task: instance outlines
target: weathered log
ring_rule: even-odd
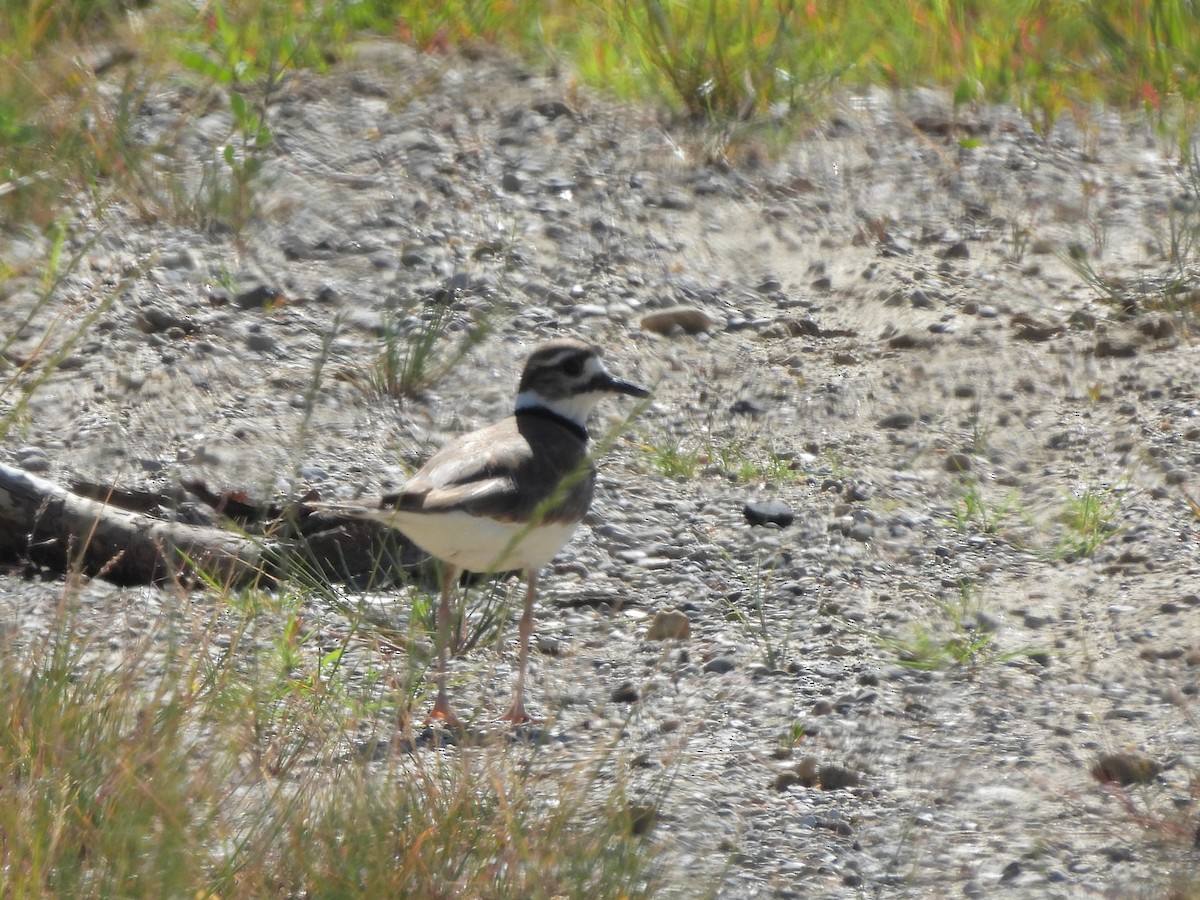
[[[278,549],[266,540],[255,540],[218,528],[167,521],[84,497],[21,469],[0,465],[0,557],[25,559],[63,573],[76,568],[89,576],[100,575],[119,584],[155,584],[178,579],[189,579],[200,573],[223,584],[242,585],[272,578],[267,561]]]

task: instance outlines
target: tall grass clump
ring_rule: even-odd
[[[1132,4],[1103,0],[1063,3],[1052,0],[906,0],[884,4],[855,0],[699,0],[685,3],[666,0],[460,0],[434,4],[409,0],[302,0],[284,5],[254,0],[217,0],[204,4],[136,4],[117,0],[43,0],[0,5],[0,206],[0,223],[46,226],[80,190],[96,202],[126,202],[149,218],[174,217],[241,235],[259,213],[255,190],[274,139],[269,114],[274,88],[287,70],[322,67],[346,54],[363,31],[381,33],[435,54],[494,45],[566,70],[572,79],[623,97],[664,99],[676,113],[713,124],[739,120],[804,122],[833,86],[946,87],[958,103],[1013,102],[1047,132],[1064,112],[1086,120],[1099,104],[1145,110],[1186,153],[1191,145],[1200,90],[1200,13],[1194,0],[1153,0]],[[148,96],[181,77],[192,90],[181,103],[176,131],[211,109],[213,97],[228,110],[230,134],[194,185],[182,172],[185,160],[172,160],[174,132],[149,137],[134,126]]]
[[[0,688],[7,698],[0,728],[0,892],[5,896],[140,897],[245,896],[353,896],[639,897],[653,892],[652,837],[647,835],[646,803],[632,800],[626,764],[601,736],[596,747],[564,760],[545,748],[506,742],[463,750],[421,748],[395,729],[387,691],[392,663],[376,646],[343,637],[335,648],[313,642],[294,593],[178,596],[146,631],[132,636],[120,626],[125,602],[145,610],[145,597],[108,591],[84,621],[80,596],[90,588],[71,578],[39,637],[8,630],[0,637]]]
[[[114,661],[94,652],[76,626],[75,617],[66,603],[49,635],[28,647],[6,646],[0,657],[0,688],[6,697],[5,714],[0,723],[0,765],[7,774],[0,782],[0,831],[3,835],[0,891],[13,896],[186,896],[205,881],[208,859],[196,849],[216,845],[222,762],[213,754],[192,758],[186,728],[192,716],[176,660],[155,680],[142,683],[148,660],[132,655]]]
[[[121,3],[97,1],[86,3],[49,2],[7,3],[0,6],[0,55],[6,62],[0,69],[0,224],[32,222],[44,227],[54,220],[60,204],[49,201],[59,192],[61,173],[74,167],[98,165],[100,161],[89,149],[89,128],[84,122],[95,109],[95,96],[74,57],[88,40],[97,40],[110,33],[121,14]]]
[[[349,40],[345,3],[321,4],[308,0],[284,5],[247,0],[215,0],[198,9],[185,4],[145,4],[104,0],[44,0],[0,5],[0,50],[7,64],[0,68],[0,223],[44,227],[72,202],[89,199],[98,208],[109,202],[124,202],[148,219],[169,217],[232,230],[238,237],[257,212],[254,191],[272,135],[266,113],[274,88],[287,69],[323,67]],[[174,139],[189,121],[208,112],[215,88],[228,106],[231,133],[194,186],[181,172]],[[183,76],[193,89],[178,98],[178,121],[166,134],[148,135],[136,127],[138,112],[150,95]]]
[[[167,182],[173,189],[173,208],[209,230],[229,230],[240,244],[246,227],[260,214],[257,189],[274,136],[267,114],[281,80],[288,71],[302,68],[322,70],[346,42],[348,23],[341,3],[326,4],[303,0],[282,7],[274,3],[219,1],[209,3],[184,31],[182,41],[173,45],[175,61],[205,87],[204,95],[216,97],[228,106],[230,122],[228,138],[203,165],[201,182],[191,198],[182,193],[178,184]]]
[[[797,0],[701,0],[685,3],[662,0],[625,0],[427,4],[410,1],[367,0],[349,5],[359,23],[390,32],[433,52],[490,42],[563,63],[586,83],[623,96],[666,98],[676,111],[702,120],[809,115],[830,85],[941,86],[950,91],[956,103],[1013,102],[1046,131],[1064,112],[1087,118],[1098,103],[1145,110],[1187,149],[1200,87],[1200,17],[1194,0],[1154,0],[1132,4],[1103,0],[1062,3],[1051,0],[902,0],[894,3],[836,0],[816,4]]]
[[[613,45],[614,52],[627,53],[627,46],[634,49],[632,60],[651,85],[692,117],[709,120],[742,119],[771,114],[783,116],[811,109],[810,96],[815,84],[829,82],[850,66],[862,46],[836,46],[825,39],[827,23],[812,5],[786,0],[771,2],[736,0],[711,0],[699,3],[676,3],[657,0],[619,0],[613,27],[633,38],[627,45]]]
[[[1169,111],[1180,103],[1191,106],[1200,100],[1200,5],[1193,0],[1152,0],[1142,3],[1120,3],[1113,0],[1093,0],[1085,5],[1089,24],[1094,28],[1112,70],[1122,77],[1113,79],[1108,89],[1114,92],[1110,99],[1118,103],[1139,103],[1157,112]],[[1188,125],[1195,125],[1195,112],[1193,108],[1187,113]]]
[[[448,301],[435,300],[423,305],[389,301],[381,325],[381,345],[376,356],[365,365],[356,363],[348,366],[341,372],[341,377],[380,397],[402,398],[417,395],[448,374],[491,332],[491,326],[486,316],[464,322]]]
[[[298,821],[284,831],[277,855],[263,856],[242,870],[238,883],[291,895],[557,897],[649,897],[652,885],[637,807],[626,803],[620,789],[602,788],[599,803],[581,793],[595,775],[575,768],[560,780],[548,778],[540,763],[524,770],[509,758],[476,759],[427,754],[387,764],[387,778],[374,777],[363,767],[343,773],[334,787],[304,805],[306,828]],[[590,809],[592,818],[580,816],[581,809]]]

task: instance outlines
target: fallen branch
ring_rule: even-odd
[[[240,585],[271,578],[266,559],[275,548],[263,541],[256,541],[222,529],[167,521],[82,496],[18,468],[0,465],[0,557],[25,559],[60,572],[78,570],[88,575],[102,574],[107,579],[122,584],[153,584],[189,578],[199,572],[219,582]]]

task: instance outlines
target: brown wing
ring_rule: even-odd
[[[439,451],[395,494],[384,498],[383,505],[416,512],[458,510],[503,520],[528,520],[536,514],[544,521],[579,521],[590,506],[594,482],[594,468],[587,456],[586,443],[559,423],[543,418],[513,416],[485,429],[462,436]]]

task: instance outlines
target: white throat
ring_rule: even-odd
[[[545,409],[572,422],[586,431],[587,419],[591,411],[603,396],[603,392],[589,392],[551,400],[547,399],[535,391],[520,391],[517,396],[514,407],[516,411],[527,409]]]

